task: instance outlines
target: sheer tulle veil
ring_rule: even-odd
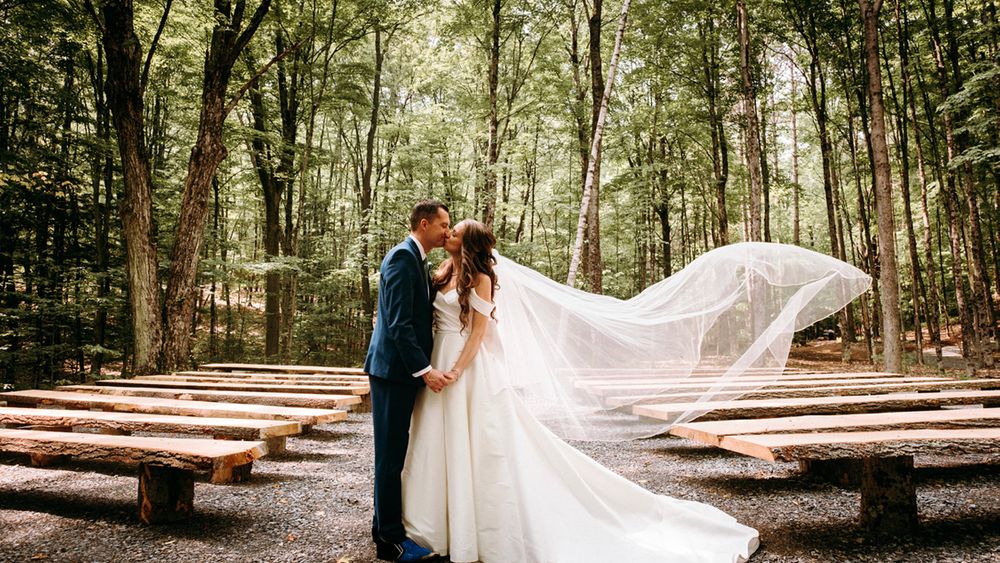
[[[627,300],[584,292],[549,279],[538,272],[497,255],[496,321],[486,342],[503,389],[513,388],[535,416],[562,438],[585,440],[619,440],[658,435],[673,423],[691,420],[711,409],[709,402],[733,399],[768,383],[767,378],[783,371],[795,332],[837,312],[870,287],[872,278],[855,267],[831,257],[796,246],[768,243],[741,243],[721,247],[704,254],[682,270]],[[691,404],[689,409],[673,421],[658,421],[631,415],[632,405],[651,402]],[[713,375],[711,383],[702,376]]]

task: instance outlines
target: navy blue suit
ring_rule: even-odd
[[[399,543],[407,538],[402,521],[401,475],[408,445],[410,421],[417,394],[424,385],[423,379],[412,375],[428,367],[433,346],[431,284],[423,264],[417,243],[409,237],[388,252],[381,264],[376,322],[365,363],[365,370],[369,375],[372,405],[375,461],[373,536],[376,541]]]

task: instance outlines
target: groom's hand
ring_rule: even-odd
[[[438,393],[445,387],[454,381],[449,375],[439,370],[433,368],[422,376],[425,383],[433,392]]]

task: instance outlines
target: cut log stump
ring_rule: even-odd
[[[878,457],[862,459],[860,526],[871,535],[892,536],[907,534],[916,530],[918,522],[915,488],[913,477],[913,456],[883,457]]]
[[[187,520],[193,513],[194,483],[194,471],[144,463],[140,465],[138,494],[139,520],[146,524],[172,523]]]

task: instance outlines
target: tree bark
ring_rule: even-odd
[[[161,331],[160,291],[157,276],[157,254],[153,221],[151,168],[144,134],[144,113],[141,84],[142,47],[134,29],[132,0],[114,0],[102,5],[104,50],[108,64],[108,73],[106,85],[107,97],[117,135],[124,184],[124,198],[120,209],[126,246],[126,264],[133,345],[132,372],[136,374],[154,373],[157,369],[162,348]]]
[[[586,239],[584,250],[586,263],[584,269],[588,277],[591,293],[603,293],[603,262],[601,257],[600,232],[600,185],[601,163],[601,146],[597,145],[597,151],[592,157],[593,164],[592,183],[586,228]],[[592,107],[590,129],[591,133],[590,144],[593,148],[593,140],[600,114],[605,87],[601,54],[602,0],[594,0],[594,8],[588,23],[589,33],[589,57],[591,69],[591,91]]]
[[[878,16],[883,0],[859,0],[865,29],[865,57],[868,73],[868,94],[871,111],[871,138],[875,164],[875,199],[877,214],[881,294],[883,348],[886,370],[895,373],[903,372],[897,269],[894,240],[895,233],[889,160],[887,147],[878,41]]]
[[[591,144],[590,159],[587,176],[584,186],[581,208],[578,220],[575,243],[572,252],[570,265],[567,278],[567,285],[573,286],[578,268],[580,263],[584,238],[584,230],[586,226],[597,161],[599,160],[603,128],[607,116],[608,106],[615,77],[630,4],[630,0],[625,0],[623,5],[606,83],[601,103],[598,119],[593,130],[593,140]]]
[[[705,94],[708,105],[708,114],[711,139],[715,198],[715,215],[718,229],[713,229],[713,239],[716,246],[728,245],[728,217],[726,199],[726,191],[728,180],[728,146],[722,117],[719,107],[720,103],[719,50],[719,39],[713,18],[710,16],[697,25],[702,49],[702,62]]]
[[[373,314],[373,302],[368,278],[370,273],[370,264],[368,236],[372,203],[372,193],[371,178],[374,161],[374,147],[377,130],[380,104],[381,78],[384,53],[382,46],[381,29],[377,27],[375,33],[375,70],[369,128],[366,139],[366,144],[364,166],[362,173],[361,192],[361,277],[362,299],[366,319],[371,319]]]
[[[738,40],[740,48],[740,66],[744,113],[746,124],[747,163],[749,168],[750,184],[749,214],[750,224],[749,229],[750,241],[762,241],[761,210],[762,192],[760,136],[760,128],[757,115],[755,90],[751,74],[751,64],[750,41],[747,10],[744,0],[736,0],[737,14]]]
[[[216,0],[215,7],[217,22],[213,29],[210,46],[206,55],[198,135],[189,160],[174,246],[172,250],[165,302],[166,333],[164,343],[164,368],[170,370],[175,370],[189,363],[190,339],[190,325],[197,294],[196,277],[199,252],[203,241],[212,181],[219,165],[228,153],[222,139],[224,121],[228,112],[226,95],[233,65],[254,34],[269,8],[271,0],[263,0],[245,27],[243,23],[245,0],[237,0],[235,8],[225,0]]]
[[[797,246],[801,245],[800,204],[799,163],[798,140],[797,115],[796,105],[797,101],[797,80],[795,76],[793,67],[790,79],[791,85],[791,112],[792,156],[792,181],[793,215],[792,219],[793,237],[792,244]]]
[[[501,0],[494,0],[492,6],[492,21],[491,36],[487,82],[489,101],[487,157],[483,195],[479,198],[483,208],[482,216],[483,222],[488,228],[492,229],[494,223],[497,194],[497,181],[496,166],[499,154],[498,145],[498,112],[497,108],[498,94],[498,80],[500,49],[500,17],[502,5]]]

